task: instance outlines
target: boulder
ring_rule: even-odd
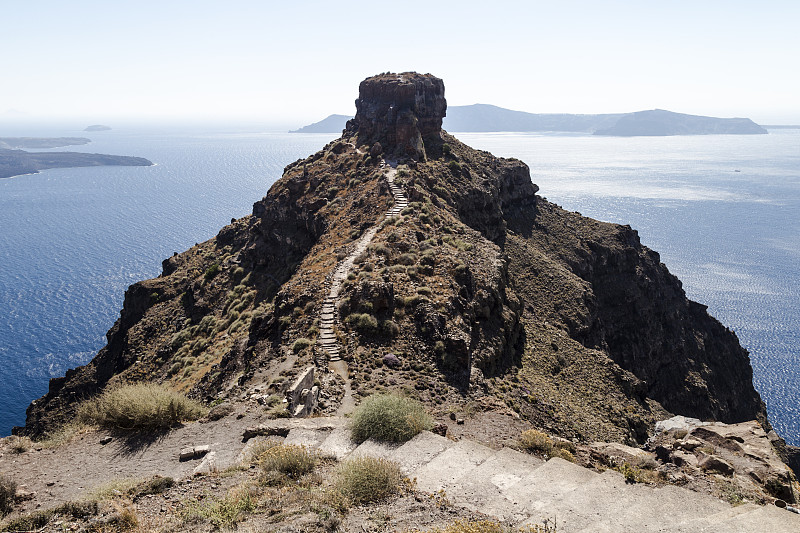
[[[705,471],[716,472],[729,477],[734,475],[734,467],[722,459],[714,455],[709,455],[702,458],[697,464],[699,468]]]

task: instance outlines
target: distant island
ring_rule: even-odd
[[[9,150],[18,149],[43,149],[77,145],[82,145],[90,143],[91,139],[80,137],[65,137],[49,138],[27,137],[0,137],[0,149],[5,149]]]
[[[74,145],[81,145],[89,143],[91,139],[66,137],[62,138],[35,138],[29,137],[15,138],[0,138],[0,178],[7,178],[20,175],[37,173],[41,170],[56,168],[66,168],[96,166],[152,166],[152,162],[144,158],[138,157],[72,152],[28,152],[19,148],[51,148]]]
[[[103,131],[107,131],[112,129],[112,128],[106,125],[90,125],[85,128],[84,131],[90,132]]]
[[[487,104],[476,104],[465,106],[449,106],[442,125],[447,131],[470,132],[570,132],[614,136],[650,136],[728,134],[767,134],[767,130],[746,118],[720,118],[683,114],[658,109],[631,113],[607,114],[538,114],[511,110]],[[344,129],[347,121],[352,117],[345,115],[332,115],[322,120],[289,133],[337,133]]]
[[[353,116],[333,114],[320,121],[289,132],[290,133],[337,133],[343,130],[347,121]]]
[[[660,136],[683,135],[732,134],[766,134],[768,131],[747,118],[717,118],[676,113],[658,109],[656,110],[636,112],[622,116],[612,127],[596,130],[594,135],[629,136]]]

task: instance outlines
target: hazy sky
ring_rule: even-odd
[[[230,0],[102,0],[0,0],[0,44],[1,48],[0,123],[19,112],[40,119],[71,117],[101,123],[124,117],[252,120],[297,127],[334,113],[353,114],[358,83],[367,76],[386,71],[427,71],[444,79],[449,105],[485,103],[532,112],[604,113],[660,108],[681,112],[722,116],[747,116],[760,123],[800,123],[800,4],[797,0],[587,1],[417,1],[377,2]]]

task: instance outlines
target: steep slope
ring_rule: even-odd
[[[733,422],[757,418],[766,425],[765,408],[753,386],[748,357],[733,334],[708,315],[703,306],[687,300],[680,284],[630,227],[598,222],[564,210],[540,197],[524,163],[469,148],[440,129],[446,110],[443,81],[430,75],[405,73],[376,75],[360,84],[356,118],[348,122],[342,137],[306,159],[291,164],[249,216],[227,225],[215,238],[164,261],[162,276],[130,286],[121,316],[108,335],[109,343],[90,363],[51,381],[49,394],[31,405],[23,433],[40,434],[71,418],[78,400],[125,380],[165,381],[207,401],[285,395],[294,375],[311,364],[326,370],[332,341],[348,368],[340,374],[321,372],[319,410],[334,411],[350,389],[355,400],[382,389],[407,391],[438,409],[463,408],[505,410],[534,424],[572,438],[643,441],[654,421],[674,413]],[[337,291],[331,291],[335,270],[347,260],[346,277]],[[409,202],[386,218],[400,190]]]

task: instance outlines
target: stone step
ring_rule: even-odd
[[[284,439],[283,444],[288,445],[296,445],[305,446],[308,448],[316,448],[326,439],[330,432],[328,431],[319,431],[314,429],[298,428],[294,428],[289,431],[288,435]]]
[[[495,517],[502,521],[518,522],[527,518],[526,507],[506,498],[503,491],[518,483],[535,469],[545,463],[542,459],[507,448],[503,448],[495,453],[462,479],[444,488],[449,498],[453,502],[468,509]]]
[[[357,448],[357,444],[352,441],[350,437],[351,433],[349,429],[345,427],[339,427],[334,429],[318,447],[318,451],[322,454],[332,456],[340,461],[346,457]]]
[[[729,508],[728,510],[705,517],[687,521],[673,531],[683,533],[696,532],[711,533],[750,533],[754,531],[776,533],[797,533],[800,529],[800,515],[778,508],[773,505],[760,506],[753,504],[746,504]]]
[[[423,431],[401,446],[396,450],[393,459],[399,463],[403,472],[407,475],[411,476],[413,472],[430,461],[438,455],[455,444],[453,441],[428,431]]]
[[[380,442],[372,439],[368,439],[362,443],[350,454],[349,458],[353,458],[367,456],[395,461],[396,461],[395,456],[396,452],[401,445],[397,443],[390,443]]]
[[[412,472],[417,481],[417,488],[426,492],[436,492],[455,482],[471,472],[494,453],[492,449],[472,441],[466,440],[461,440],[435,457],[431,461]]]
[[[599,475],[594,472],[559,458],[552,458],[523,478],[517,483],[501,491],[511,501],[527,508],[528,513],[546,511],[551,503]]]
[[[627,484],[623,476],[617,472],[609,470],[561,497],[533,514],[531,524],[549,517],[558,516],[559,526],[568,531],[582,531],[659,532],[664,530],[665,522],[675,525],[692,516],[705,516],[724,509],[728,505],[723,502],[695,493],[685,491],[681,494],[641,484]]]

